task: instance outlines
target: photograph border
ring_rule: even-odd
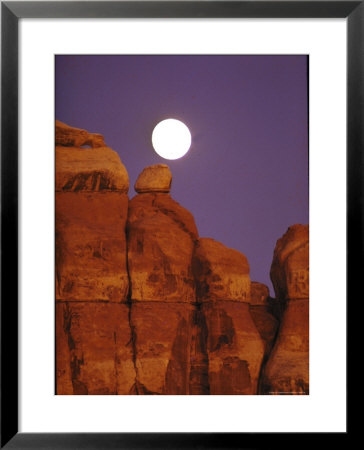
[[[18,331],[18,252],[19,248],[18,235],[18,88],[19,73],[18,62],[19,51],[18,23],[21,18],[204,18],[347,18],[347,276],[347,292],[346,305],[351,297],[357,296],[363,270],[363,218],[363,163],[362,159],[364,106],[364,1],[315,1],[233,1],[229,2],[215,1],[166,1],[62,2],[58,1],[52,2],[1,2],[1,319],[1,448],[50,448],[57,449],[80,448],[94,449],[111,448],[255,448],[276,440],[279,434],[282,445],[288,445],[298,438],[298,433],[18,433]],[[311,433],[303,433],[300,439],[303,445]],[[327,445],[327,433],[321,433]],[[348,432],[339,434],[344,438]],[[315,432],[316,445],[318,436]]]

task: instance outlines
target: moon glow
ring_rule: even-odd
[[[158,123],[154,129],[152,135],[152,141],[153,147],[157,154],[163,158],[171,160],[179,159],[187,153],[190,148],[192,139],[191,134],[187,126],[181,121],[174,119],[167,119]]]

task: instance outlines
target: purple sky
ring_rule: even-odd
[[[308,224],[308,134],[307,111],[307,56],[252,56],[228,55],[106,56],[56,56],[56,118],[72,126],[103,134],[107,145],[118,152],[129,173],[130,181],[129,198],[135,195],[134,184],[138,175],[144,167],[158,163],[168,163],[173,175],[171,196],[194,215],[200,236],[213,238],[244,253],[249,260],[252,280],[266,283],[274,296],[269,274],[275,243],[291,224]],[[192,147],[185,157],[175,161],[165,160],[154,152],[151,142],[152,131],[157,122],[167,118],[175,118],[184,122],[190,129],[192,136]]]

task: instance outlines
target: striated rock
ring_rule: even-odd
[[[121,302],[126,301],[129,287],[129,281],[126,263],[126,238],[125,231],[128,203],[127,195],[119,192],[98,193],[72,192],[56,193],[56,300],[91,301],[101,300],[115,302]]]
[[[227,248],[222,244],[210,238],[200,238],[197,243],[194,254],[193,263],[193,269],[196,281],[196,290],[197,298],[202,301],[217,300],[228,300],[242,302],[250,302],[250,288],[249,265],[245,256],[241,253],[233,249]]]
[[[135,191],[138,193],[149,193],[156,192],[169,193],[170,191],[172,180],[172,175],[170,170],[168,166],[164,164],[158,164],[147,167],[142,171],[137,180],[135,184]]]
[[[106,146],[91,149],[77,148],[73,145],[84,145],[83,139],[94,139],[84,130],[79,130],[56,121],[56,142],[65,145],[56,147],[55,161],[56,161],[56,295],[57,300],[88,301],[103,301],[121,302],[126,301],[129,285],[126,263],[126,237],[125,232],[128,204],[127,194],[129,182],[126,170],[117,154]]]
[[[262,378],[263,393],[274,394],[309,394],[309,286],[309,257],[308,226],[294,225],[287,232],[277,243],[274,254],[271,272],[271,277],[278,299],[286,301],[286,308],[284,312],[277,339],[264,371]]]
[[[55,133],[56,148],[55,161],[56,162],[55,187],[56,192],[73,191],[83,191],[96,192],[105,190],[110,191],[119,191],[127,194],[129,187],[129,181],[128,174],[117,153],[105,145],[102,134],[89,133],[85,130],[74,128],[56,120]],[[80,148],[85,145],[89,145],[93,148]]]
[[[191,264],[194,245],[193,236],[197,236],[197,230],[192,215],[166,194],[143,194],[135,197],[130,201],[127,226],[128,242],[128,264],[131,283],[131,299],[138,301],[189,302],[195,302],[195,292]]]
[[[92,192],[105,191],[118,191],[127,194],[129,187],[129,180],[127,172],[117,153],[107,147],[97,148],[93,149],[70,147],[56,147],[56,184],[55,188],[56,192],[73,191],[71,192],[84,191]]]
[[[131,340],[131,330],[129,324],[129,307],[125,304],[103,303],[91,303],[57,302],[56,307],[56,358],[57,394],[64,395],[105,395],[128,394],[134,385],[136,376],[134,367]]]
[[[125,230],[128,206],[128,175],[117,154],[106,147],[98,135],[89,135],[83,130],[77,130],[56,123],[56,143],[64,145],[56,147],[56,222],[56,246],[55,250],[56,274],[56,355],[57,373],[56,386],[57,394],[128,394],[135,381],[135,375],[129,319],[130,310],[127,304],[129,285],[127,267]],[[99,148],[85,149],[75,147],[87,144]]]
[[[72,127],[56,119],[55,132],[55,142],[56,146],[62,146],[79,147],[87,145],[91,146],[93,148],[101,147],[105,147],[104,138],[101,134],[90,133],[85,130]]]
[[[255,394],[257,390],[258,378],[264,351],[264,344],[255,326],[249,311],[250,291],[249,265],[244,255],[211,239],[202,238],[198,240],[195,249],[192,266],[195,279],[197,300],[201,303],[201,311],[205,319],[206,331],[202,328],[201,333],[207,337],[208,372],[209,390],[210,394],[222,394],[226,395],[243,394]]]

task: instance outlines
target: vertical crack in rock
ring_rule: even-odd
[[[71,378],[73,389],[73,393],[76,395],[88,395],[88,389],[85,383],[81,382],[79,378],[81,367],[84,363],[84,358],[82,353],[81,357],[78,356],[76,350],[75,342],[72,336],[72,323],[74,316],[68,302],[64,306],[63,324],[63,328],[65,333],[67,337],[70,354],[70,360]]]
[[[259,373],[258,379],[257,390],[257,394],[262,395],[266,395],[270,389],[264,382],[265,376],[265,370],[267,363],[269,360],[273,349],[276,343],[280,330],[281,326],[281,322],[279,321],[276,331],[272,340],[270,343],[270,345],[266,347]]]
[[[114,358],[114,363],[115,381],[115,395],[118,395],[119,388],[118,383],[118,364],[117,345],[117,335],[115,331],[114,331],[113,335],[114,339],[114,353],[115,351]]]
[[[201,300],[208,290],[208,285],[201,286],[201,278],[200,276],[202,268],[194,256],[198,240],[194,240],[194,250],[191,263],[191,269],[194,283],[194,287],[196,299],[194,306],[192,321],[193,326],[191,344],[190,370],[189,383],[189,394],[194,395],[210,395],[209,372],[209,358],[207,349],[208,335],[208,330],[206,322],[206,318],[202,308]]]
[[[209,363],[207,349],[207,334],[208,332],[205,317],[201,309],[201,303],[194,303],[194,310],[192,314],[192,326],[190,344],[190,354],[189,381],[188,395],[210,395],[210,390],[208,373],[209,371]]]
[[[139,395],[140,392],[138,378],[138,368],[136,362],[136,353],[137,355],[136,346],[136,341],[137,337],[135,327],[132,323],[132,315],[131,317],[132,309],[132,282],[129,270],[129,260],[128,256],[129,250],[129,234],[127,224],[125,229],[126,241],[126,269],[129,282],[128,292],[126,305],[128,306],[128,319],[130,330],[130,341],[128,345],[130,344],[132,349],[132,359],[134,367],[135,373],[135,382],[131,389],[130,394],[134,394]]]

